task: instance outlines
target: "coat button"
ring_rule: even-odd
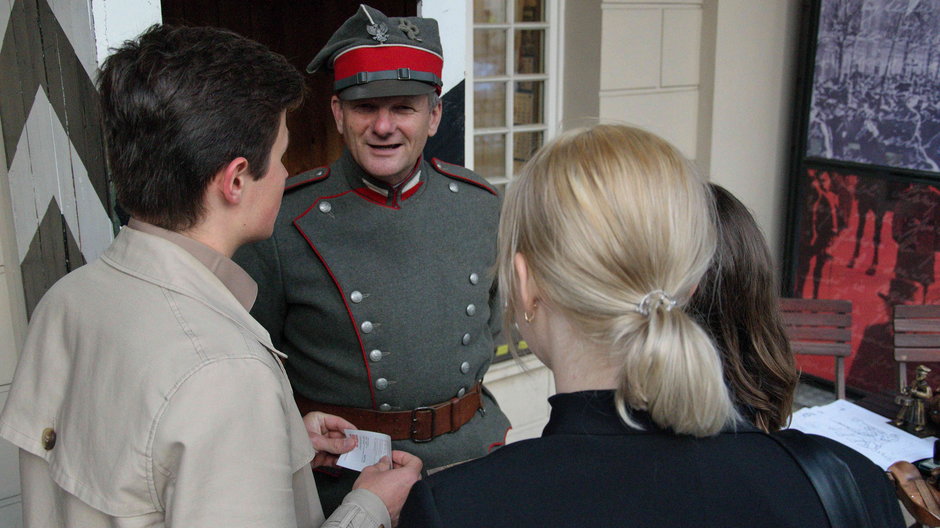
[[[476,312],[476,308],[474,304],[469,304],[466,308],[466,314],[469,316],[474,316]]]
[[[453,182],[451,182],[448,187],[451,192],[456,193],[458,192],[459,188],[457,184]]]
[[[375,388],[379,390],[385,390],[388,386],[388,380],[384,378],[380,378],[375,381]]]
[[[463,387],[458,391],[456,396],[459,398],[462,398],[466,393],[466,389],[467,388]]]
[[[466,362],[461,363],[460,368],[461,373],[465,374],[469,373],[470,369],[470,363],[465,361]]]
[[[57,435],[53,428],[45,428],[42,432],[41,438],[41,442],[43,447],[46,451],[52,450],[55,446]]]
[[[323,213],[328,213],[332,210],[332,206],[330,202],[326,201],[321,201],[318,206],[318,209]]]
[[[462,337],[461,341],[463,345],[467,345],[469,344],[471,339],[471,335],[469,333],[465,333]]]
[[[363,299],[363,295],[360,291],[354,291],[350,293],[350,300],[354,303],[360,303]]]
[[[383,403],[379,405],[379,410],[383,412],[387,412],[391,410],[391,405],[387,403]]]
[[[373,323],[369,321],[365,321],[361,324],[361,328],[360,326],[362,332],[367,334],[372,332],[374,327],[373,328]]]
[[[381,350],[377,349],[373,349],[369,354],[369,359],[373,362],[377,362],[382,360],[383,356],[383,354]]]
[[[479,275],[476,273],[471,273],[469,276],[469,280],[471,284],[475,285],[478,284],[479,280]]]

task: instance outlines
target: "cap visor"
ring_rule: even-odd
[[[411,80],[406,81],[402,80],[382,80],[360,85],[352,86],[337,94],[340,100],[354,100],[380,97],[409,96],[427,94],[435,90],[435,86],[424,82]]]

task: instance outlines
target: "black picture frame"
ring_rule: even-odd
[[[940,246],[940,20],[940,2],[921,0],[804,0],[802,14],[785,243],[784,295],[791,297],[837,298],[853,300],[853,356],[847,360],[847,386],[865,392],[881,392],[898,388],[891,337],[891,315],[895,304],[940,304],[940,286],[933,286],[940,267],[935,256]],[[830,381],[833,377],[831,358],[797,358],[804,372]],[[931,375],[939,380],[940,364]]]

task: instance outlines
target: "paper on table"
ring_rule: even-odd
[[[794,413],[790,428],[830,438],[848,446],[869,458],[877,465],[885,469],[895,462],[903,460],[910,462],[932,456],[934,437],[919,438],[888,423],[888,419],[845,400],[837,400],[827,405],[804,408]]]
[[[336,465],[356,471],[362,471],[365,467],[376,464],[383,456],[387,456],[391,466],[391,440],[389,435],[370,431],[348,429],[344,431],[347,436],[355,436],[358,440],[356,448],[347,453],[340,455]]]

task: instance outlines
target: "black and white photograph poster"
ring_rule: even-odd
[[[940,172],[940,0],[822,0],[819,15],[808,134],[805,157],[927,172]]]

